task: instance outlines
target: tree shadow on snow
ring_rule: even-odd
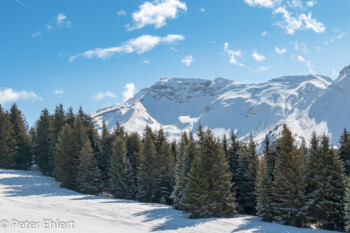
[[[30,196],[35,195],[58,196],[63,196],[82,195],[74,191],[62,188],[59,187],[60,183],[56,182],[53,178],[48,177],[44,177],[39,173],[35,171],[30,171],[10,170],[0,169],[0,177],[2,174],[4,178],[0,178],[0,185],[7,185],[3,189],[6,196]]]
[[[153,228],[152,231],[174,230],[178,230],[182,228],[191,227],[211,221],[214,221],[218,218],[196,219],[189,219],[188,217],[189,215],[177,210],[175,210],[171,207],[169,205],[169,207],[162,205],[158,205],[162,207],[163,208],[159,208],[145,211],[135,214],[135,216],[145,216],[146,218],[145,222],[164,219],[166,221],[165,222]]]
[[[251,216],[247,216],[241,215],[242,219],[240,224],[238,224],[238,227],[233,229],[232,232],[244,232],[249,230],[249,232],[260,233],[285,233],[296,232],[294,233],[301,232],[305,233],[307,232],[311,233],[318,232],[322,232],[326,233],[327,232],[331,232],[335,233],[335,231],[328,231],[324,230],[314,229],[299,228],[280,224],[274,223],[265,222],[261,221],[259,217]]]

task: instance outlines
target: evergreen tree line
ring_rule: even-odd
[[[266,135],[262,153],[258,154],[252,133],[248,142],[240,142],[235,134],[231,133],[230,137],[216,138],[211,130],[199,127],[195,135],[184,132],[179,141],[169,142],[163,130],[154,131],[146,125],[143,135],[128,133],[117,122],[117,126],[111,133],[104,122],[100,136],[95,128],[91,118],[80,108],[76,115],[70,107],[66,113],[62,105],[58,105],[53,115],[44,109],[34,127],[29,130],[23,116],[14,103],[9,112],[0,108],[0,168],[28,170],[34,162],[43,174],[53,177],[64,187],[88,194],[103,194],[126,199],[173,205],[174,208],[188,212],[191,218],[220,217],[231,217],[237,213],[261,216],[263,221],[274,222],[300,227],[316,226],[324,229],[346,231],[350,231],[350,187],[349,183],[350,163],[350,133],[345,130],[340,139],[338,148],[331,147],[328,136],[313,134],[308,148],[305,141],[299,146],[296,145],[294,137],[286,125],[283,126],[282,135],[273,142]]]

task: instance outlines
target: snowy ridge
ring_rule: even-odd
[[[218,77],[214,80],[171,78],[163,78],[152,86],[141,90],[132,98],[124,103],[100,110],[91,115],[97,128],[101,129],[103,120],[107,125],[108,129],[112,130],[118,121],[129,131],[138,131],[141,135],[146,124],[155,129],[162,127],[170,139],[177,139],[183,131],[195,132],[199,124],[210,127],[218,138],[234,129],[240,140],[246,140],[250,132],[254,132],[254,136],[258,143],[262,141],[266,134],[279,136],[282,124],[287,122],[299,142],[303,136],[308,141],[313,131],[330,134],[332,139],[332,143],[336,144],[344,127],[350,127],[350,122],[347,118],[350,114],[350,66],[342,70],[337,81],[328,77],[320,75],[286,76],[255,84],[244,84]]]

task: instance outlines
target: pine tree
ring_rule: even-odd
[[[238,179],[237,190],[238,193],[237,198],[239,205],[239,211],[242,213],[251,214],[255,214],[256,199],[255,188],[255,183],[258,163],[258,159],[256,151],[256,146],[251,133],[250,138],[248,145],[245,150],[242,150],[239,156],[239,166],[238,171],[239,175]]]
[[[256,187],[257,203],[256,208],[257,212],[257,216],[261,217],[263,222],[264,221],[270,222],[273,220],[272,197],[273,189],[273,185],[271,177],[269,176],[266,158],[265,157],[265,156],[261,158],[259,162],[259,166],[256,181]]]
[[[209,180],[207,176],[208,175],[204,168],[203,163],[198,155],[196,155],[193,160],[188,176],[188,183],[185,190],[184,194],[183,209],[191,214],[189,218],[204,218],[211,217],[211,213],[209,211],[208,201],[209,199]]]
[[[10,168],[15,168],[16,143],[14,130],[9,116],[3,109],[1,105],[0,106],[0,167],[3,168],[9,169]]]
[[[157,178],[157,166],[156,168],[157,160],[156,149],[155,149],[153,132],[146,126],[146,132],[142,150],[141,155],[140,166],[138,174],[138,190],[137,199],[141,201],[148,202],[157,202],[157,190],[159,190],[159,184]]]
[[[139,134],[134,132],[135,133],[132,133],[126,137],[126,148],[127,152],[126,156],[129,161],[132,168],[134,180],[134,185],[137,189],[138,184],[137,181],[138,168],[139,168],[141,152],[141,142]]]
[[[340,158],[330,146],[328,137],[324,135],[321,141],[321,146],[318,146],[316,135],[314,134],[311,141],[312,146],[309,161],[308,185],[307,200],[305,207],[306,213],[308,217],[308,221],[322,228],[330,230],[342,230],[344,225],[344,211],[343,207],[346,184],[347,182],[343,164]]]
[[[157,133],[155,140],[156,154],[157,160],[156,158],[157,165],[156,178],[159,185],[159,189],[157,195],[156,195],[160,202],[164,204],[171,204],[172,202],[170,196],[173,190],[172,190],[174,182],[173,177],[174,179],[174,159],[172,156],[171,149],[163,130],[164,129],[160,129]]]
[[[265,157],[267,166],[267,170],[269,178],[273,183],[274,180],[274,172],[276,160],[276,153],[274,149],[273,145],[270,140],[268,135],[266,135],[263,143],[264,149],[263,148],[263,153]]]
[[[53,176],[54,166],[54,158],[55,146],[53,140],[53,133],[52,118],[47,109],[44,109],[41,114],[39,119],[36,124],[36,140],[34,149],[36,161],[38,167],[42,172],[45,175]]]
[[[86,138],[79,154],[80,162],[77,179],[78,186],[78,190],[83,193],[95,195],[99,194],[99,193],[102,189],[102,182],[100,170],[98,169],[97,162],[93,154],[93,149],[92,151],[90,140]]]
[[[345,226],[344,228],[345,232],[350,232],[350,181],[348,177],[346,179],[345,199],[344,202],[344,212],[345,216],[344,217],[345,222]]]
[[[85,113],[83,110],[84,109],[80,106],[77,116],[81,120],[85,130],[91,143],[91,145],[95,159],[98,160],[100,157],[101,152],[100,145],[100,139],[97,131],[94,125],[94,123],[90,115]]]
[[[58,142],[59,134],[66,122],[65,121],[65,114],[62,103],[61,105],[56,106],[55,112],[53,116],[53,138],[54,144],[57,144]]]
[[[23,115],[22,114],[15,104],[13,104],[10,110],[10,119],[14,132],[14,139],[16,142],[16,151],[14,156],[15,168],[17,169],[26,170],[30,169],[32,160],[32,152],[30,144],[29,137],[27,131],[28,127]]]
[[[134,181],[134,175],[132,167],[128,160],[126,156],[126,148],[124,138],[121,136],[117,136],[115,140],[112,145],[111,165],[110,172],[110,186],[111,192],[116,198],[134,199],[136,194],[136,187]]]
[[[239,175],[238,173],[239,163],[239,159],[240,143],[236,136],[234,132],[232,132],[230,137],[229,148],[228,146],[227,156],[231,173],[232,173],[232,177],[231,181],[233,185],[233,189],[232,192],[234,192],[239,181],[238,180]]]
[[[229,217],[236,213],[235,194],[231,192],[232,187],[231,180],[232,175],[229,169],[228,161],[225,157],[222,146],[215,138],[209,128],[205,134],[201,129],[198,131],[199,141],[200,139],[198,152],[200,157],[199,162],[199,172],[203,177],[204,181],[199,180],[197,179],[198,175],[192,175],[190,169],[189,180],[189,185],[186,189],[184,197],[184,204],[185,210],[189,211],[192,217]],[[197,187],[195,186],[205,187],[201,184],[209,184],[208,189],[201,194],[194,191],[191,187]],[[204,214],[197,216],[196,212],[193,212],[193,207],[197,207],[203,203],[205,201],[205,206],[201,208]],[[201,202],[197,203],[196,204],[196,200]]]
[[[55,154],[55,172],[54,172],[56,180],[61,181],[61,187],[74,188],[71,183],[72,179],[73,180],[77,178],[72,174],[75,174],[77,169],[76,164],[71,160],[75,157],[74,143],[75,141],[73,129],[71,128],[69,124],[65,124],[62,129],[59,135],[57,147],[57,150]]]
[[[79,189],[78,188],[78,172],[80,168],[81,164],[81,160],[80,162],[81,157],[80,155],[83,147],[89,140],[87,133],[83,124],[81,118],[77,117],[74,122],[74,126],[73,131],[74,136],[73,153],[70,160],[71,166],[73,168],[71,172],[71,178],[68,185],[68,188],[75,190]],[[87,150],[87,146],[85,145],[86,146],[85,150]],[[91,141],[90,143],[90,148],[91,146]]]
[[[65,116],[65,122],[70,125],[70,126],[73,130],[74,127],[75,121],[75,116],[73,110],[73,109],[74,108],[70,107],[67,112]]]
[[[175,168],[175,184],[174,189],[172,195],[173,201],[173,205],[175,209],[183,210],[184,193],[186,188],[188,175],[191,165],[192,161],[196,154],[196,150],[197,150],[195,141],[191,133],[189,139],[186,132],[182,134],[181,140],[179,144],[179,149],[177,162]]]
[[[101,170],[102,180],[105,188],[108,189],[110,176],[110,158],[112,154],[112,146],[113,138],[110,134],[106,126],[105,122],[103,122],[102,130],[101,143],[101,152],[97,160],[99,169]]]
[[[343,161],[345,167],[345,171],[346,175],[350,176],[350,135],[346,128],[342,134],[339,142],[339,154],[341,158]]]
[[[305,175],[306,165],[306,157],[305,153],[294,145],[294,139],[291,132],[285,124],[283,127],[282,136],[277,141],[276,151],[277,153],[277,157],[275,169],[274,182],[274,201],[273,206],[274,212],[277,221],[281,221],[286,224],[299,227],[303,225],[304,218],[301,210],[305,203],[305,188],[306,180]]]

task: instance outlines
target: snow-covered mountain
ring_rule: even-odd
[[[218,137],[233,130],[241,140],[246,140],[251,132],[254,132],[254,136],[257,142],[261,142],[266,134],[279,136],[282,124],[287,122],[298,141],[303,137],[308,141],[314,129],[317,133],[326,133],[331,135],[333,144],[337,144],[340,135],[345,126],[350,128],[350,93],[350,66],[343,69],[335,81],[328,77],[320,75],[286,76],[255,84],[243,84],[222,78],[218,78],[214,80],[169,78],[164,78],[149,88],[142,89],[135,96],[124,103],[103,109],[91,114],[98,130],[102,127],[102,121],[106,122],[108,129],[112,130],[118,121],[129,131],[138,131],[141,135],[146,124],[155,129],[162,127],[170,139],[178,138],[183,131],[190,131],[195,132],[199,124],[210,127]]]

